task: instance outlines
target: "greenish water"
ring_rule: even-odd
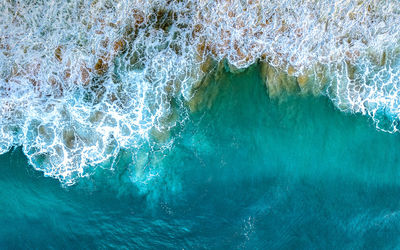
[[[391,249],[400,247],[400,193],[399,164],[400,138],[398,134],[390,134],[377,131],[370,120],[363,116],[346,114],[336,110],[327,98],[294,94],[271,101],[255,67],[254,67],[238,75],[226,75],[210,87],[209,91],[219,91],[210,108],[204,107],[190,117],[189,121],[172,133],[174,141],[169,152],[152,149],[147,168],[159,175],[146,182],[131,184],[137,174],[138,168],[130,166],[129,153],[121,157],[118,169],[110,171],[99,168],[95,176],[80,181],[77,185],[67,188],[61,187],[58,181],[45,177],[31,168],[19,148],[0,157],[0,248],[100,248],[117,247],[140,248],[245,248],[249,249],[318,248],[338,249],[383,248]]]

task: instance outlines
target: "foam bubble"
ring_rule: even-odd
[[[188,105],[194,110],[190,102],[200,82],[212,67],[209,61],[226,62],[229,71],[236,72],[262,60],[273,72],[284,72],[290,76],[273,75],[281,80],[275,85],[268,79],[270,92],[280,93],[280,88],[291,89],[290,84],[299,84],[301,89],[311,88],[315,94],[327,95],[340,110],[370,115],[380,129],[391,132],[397,131],[400,117],[399,92],[399,42],[400,4],[396,1],[301,1],[297,0],[275,1],[242,0],[222,1],[149,1],[119,0],[70,1],[34,1],[1,1],[0,6],[0,75],[0,153],[7,152],[11,147],[22,146],[32,165],[36,168],[66,184],[73,184],[79,177],[91,175],[100,164],[112,162],[106,166],[113,169],[113,161],[122,149],[134,152],[143,145],[154,140],[166,145],[171,141],[167,132],[181,120]]]

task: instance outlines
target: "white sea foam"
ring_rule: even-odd
[[[278,1],[161,1],[96,0],[90,1],[24,1],[2,0],[0,4],[0,119],[0,153],[4,153],[14,146],[21,146],[35,168],[67,184],[73,184],[78,177],[93,174],[93,167],[113,159],[121,149],[138,149],[152,137],[166,137],[165,133],[177,123],[177,110],[185,109],[184,101],[190,100],[194,88],[207,72],[203,72],[208,57],[218,61],[226,60],[232,70],[241,69],[262,60],[277,68],[298,76],[311,72],[321,65],[329,83],[317,77],[311,84],[332,100],[338,108],[348,112],[358,112],[370,115],[380,129],[391,132],[397,131],[400,117],[399,80],[400,3],[396,1],[327,1],[282,0]]]

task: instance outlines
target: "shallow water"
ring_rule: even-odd
[[[161,195],[153,187],[157,176],[169,177],[165,191],[181,189],[179,178],[169,172],[176,168],[165,168],[164,155],[169,155],[170,145],[179,145],[179,133],[187,134],[186,122],[189,111],[197,111],[201,106],[211,107],[220,87],[205,88],[213,74],[220,78],[221,68],[234,73],[258,64],[270,97],[279,98],[284,91],[299,91],[327,97],[340,111],[367,115],[379,130],[396,133],[400,124],[400,28],[400,4],[398,0],[334,1],[273,0],[269,1],[250,0],[214,1],[127,0],[113,1],[108,0],[52,1],[35,0],[31,1],[0,1],[0,110],[0,154],[7,153],[11,148],[20,147],[34,168],[66,185],[72,185],[91,175],[106,176],[96,173],[96,165],[119,171],[115,176],[117,183],[119,174],[126,171],[122,182],[134,183],[142,194],[149,192],[156,197]],[[123,165],[126,160],[133,162],[134,168],[117,166],[115,159]]]
[[[226,74],[210,85],[208,90],[218,94],[213,99],[212,94],[184,125],[171,132],[173,141],[169,151],[143,148],[143,155],[150,151],[145,169],[156,176],[152,179],[132,184],[132,178],[140,178],[139,170],[131,165],[139,164],[139,160],[128,160],[131,156],[120,156],[118,166],[114,171],[98,168],[95,175],[82,179],[73,187],[62,187],[59,182],[32,169],[20,148],[0,156],[0,248],[94,248],[117,247],[140,248],[237,248],[260,249],[289,248],[331,248],[335,249],[380,248],[399,248],[400,219],[399,134],[391,134],[377,131],[371,121],[365,116],[348,114],[338,111],[327,98],[293,93],[271,100],[255,65],[241,74]]]

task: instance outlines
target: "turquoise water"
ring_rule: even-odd
[[[370,249],[383,248],[391,249],[400,247],[400,190],[399,135],[379,132],[366,116],[348,114],[338,111],[328,98],[292,93],[271,99],[259,75],[257,66],[238,74],[226,74],[207,88],[208,94],[197,112],[190,114],[190,119],[170,133],[174,140],[169,150],[163,151],[153,148],[143,148],[140,155],[147,155],[147,171],[154,172],[156,176],[147,182],[143,180],[140,187],[131,183],[131,179],[141,175],[128,165],[140,162],[120,153],[118,168],[112,171],[99,167],[95,175],[81,180],[74,186],[63,188],[59,182],[32,169],[19,147],[0,157],[0,248],[101,248],[116,247],[139,248],[187,248],[206,249],[236,248],[259,249],[296,248]]]

